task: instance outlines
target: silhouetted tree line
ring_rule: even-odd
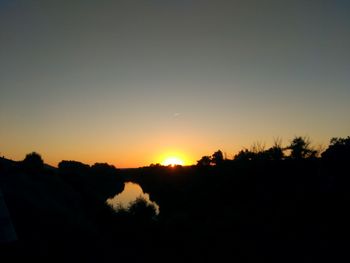
[[[61,178],[73,186],[77,190],[81,192],[85,197],[89,197],[95,199],[100,199],[101,202],[103,202],[108,198],[112,197],[118,192],[123,190],[124,186],[124,182],[120,175],[120,172],[112,165],[105,163],[96,163],[91,166],[80,162],[74,161],[61,161],[58,166],[58,173]]]
[[[212,156],[204,156],[199,160],[197,161],[197,165],[200,166],[220,165],[224,162],[224,158],[223,154],[221,150],[217,150],[219,151],[214,152]]]
[[[350,137],[344,138],[332,138],[329,147],[322,153],[311,145],[311,140],[307,137],[298,136],[293,139],[290,144],[285,147],[282,146],[281,140],[275,140],[274,145],[267,149],[262,145],[258,143],[253,145],[250,150],[244,149],[237,153],[232,160],[223,158],[223,154],[220,150],[216,151],[212,156],[204,156],[196,162],[198,166],[203,166],[220,165],[226,162],[233,161],[273,161],[288,160],[286,159],[295,160],[315,159],[321,156],[325,160],[330,160],[337,161],[350,159]]]
[[[349,192],[350,182],[348,162],[350,158],[349,150],[350,142],[349,138],[334,138],[327,149],[322,152],[311,145],[310,139],[303,137],[295,137],[287,146],[281,144],[280,140],[276,140],[273,146],[266,149],[263,144],[254,144],[250,150],[244,149],[231,160],[224,158],[220,150],[209,156],[203,156],[198,162],[198,166],[179,169],[169,169],[157,166],[130,171],[129,179],[140,184],[161,207],[160,219],[162,230],[166,229],[168,246],[173,247],[178,255],[197,255],[197,259],[203,260],[222,261],[229,259],[234,262],[258,261],[267,262],[295,262],[300,261],[313,262],[326,261],[339,262],[339,259],[348,261],[347,250],[343,248],[350,236],[350,228],[348,223],[350,217],[344,208],[350,205],[350,197]],[[221,160],[217,162],[216,156]]]
[[[137,258],[142,259],[144,254],[144,248],[140,247],[139,251],[135,255],[131,255],[136,246],[129,246],[134,242],[141,245],[145,237],[145,231],[153,231],[157,224],[156,207],[141,197],[125,208],[115,210],[106,203],[107,199],[113,197],[124,189],[124,179],[117,168],[106,163],[96,163],[92,166],[76,161],[61,161],[56,169],[45,164],[40,154],[33,152],[25,156],[23,161],[16,162],[0,157],[0,187],[6,197],[6,201],[14,226],[19,238],[14,244],[0,244],[1,262],[22,262],[26,260],[37,262],[109,262],[113,259],[124,262]],[[2,226],[0,221],[0,236],[2,233]]]

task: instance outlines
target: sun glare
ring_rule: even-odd
[[[184,161],[177,157],[169,157],[165,159],[162,163],[162,165],[166,166],[170,166],[169,165],[173,167],[177,165],[184,165]]]

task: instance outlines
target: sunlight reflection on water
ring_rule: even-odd
[[[118,206],[123,206],[121,207],[127,208],[130,204],[131,202],[135,201],[138,197],[142,197],[143,198],[149,203],[154,205],[156,209],[156,213],[159,214],[159,207],[157,203],[150,200],[149,194],[148,193],[144,193],[143,190],[139,184],[134,183],[130,182],[126,182],[124,186],[124,191],[116,195],[112,198],[107,199],[107,203],[115,209],[117,210]]]

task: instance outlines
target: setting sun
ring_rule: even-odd
[[[162,163],[162,165],[169,166],[169,165],[171,166],[180,165],[184,165],[184,161],[177,157],[169,157],[165,159]]]

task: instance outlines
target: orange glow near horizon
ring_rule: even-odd
[[[162,165],[169,166],[169,165],[175,167],[173,166],[180,165],[184,165],[184,161],[177,157],[169,157],[165,159],[162,163]]]
[[[179,165],[184,166],[182,165],[187,165],[191,164],[191,162],[187,156],[179,152],[168,152],[166,153],[161,155],[157,158],[159,163],[162,165],[167,166],[174,166]]]

